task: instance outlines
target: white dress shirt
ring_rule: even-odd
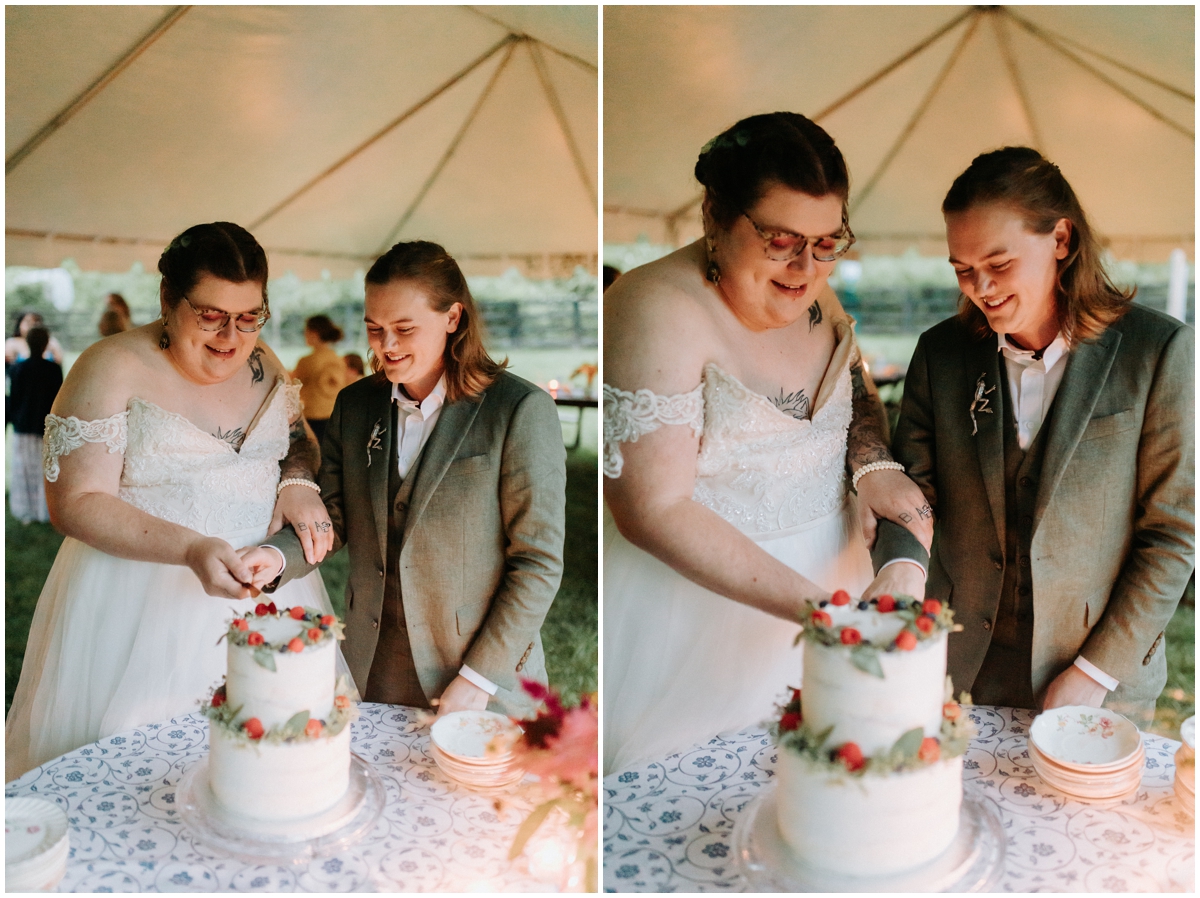
[[[1061,331],[1044,350],[1037,352],[1020,348],[1012,344],[1005,334],[997,334],[998,348],[1004,358],[1010,397],[1013,405],[1019,445],[1023,450],[1028,448],[1039,431],[1052,405],[1065,371],[1070,347]],[[1120,686],[1118,681],[1080,655],[1073,664],[1110,692]]]
[[[398,407],[397,423],[398,435],[396,446],[398,467],[401,478],[405,477],[414,466],[435,426],[445,401],[446,391],[446,382],[444,374],[429,395],[419,402],[410,398],[399,384],[393,384],[392,398]],[[474,685],[491,695],[495,695],[498,686],[465,664],[460,669],[459,674]]]

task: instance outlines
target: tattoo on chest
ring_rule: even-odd
[[[227,443],[236,449],[240,448],[246,437],[243,428],[239,427],[230,431],[222,431],[219,426],[214,436],[218,439]]]
[[[265,378],[265,373],[263,359],[263,350],[259,347],[255,347],[251,352],[248,359],[248,363],[252,373],[252,383],[256,384],[262,382]]]
[[[811,401],[802,389],[794,392],[785,394],[781,387],[779,395],[771,400],[774,405],[783,412],[798,420],[808,420],[811,416]]]
[[[809,328],[810,332],[819,324],[823,321],[823,315],[818,301],[814,301],[808,310],[809,320]]]

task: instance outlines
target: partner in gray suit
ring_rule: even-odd
[[[540,627],[560,584],[565,523],[565,455],[555,402],[546,392],[504,370],[484,352],[477,313],[460,268],[440,245],[422,241],[397,244],[373,265],[366,278],[365,318],[375,373],[339,393],[324,436],[318,481],[335,533],[334,551],[347,544],[350,552],[344,654],[364,700],[427,707],[437,702],[440,712],[486,707],[513,714],[530,711],[531,703],[518,686],[522,677],[546,682]],[[285,556],[284,581],[310,571],[295,532],[288,528],[269,541]],[[279,552],[259,547],[245,556],[256,569],[255,584],[270,581],[280,570]]]
[[[937,516],[927,596],[950,602],[964,631],[950,637],[950,671],[957,688],[971,690],[975,702],[1032,708],[1106,704],[1146,725],[1166,679],[1164,632],[1194,568],[1194,330],[1134,303],[1105,276],[1097,243],[1075,195],[1057,167],[1029,148],[1007,148],[977,157],[953,185],[943,204],[950,255],[964,299],[959,316],[922,334],[908,372],[893,453],[924,491]]]

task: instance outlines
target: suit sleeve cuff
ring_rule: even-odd
[[[1112,677],[1090,662],[1080,654],[1074,661],[1074,666],[1078,668],[1110,692],[1115,691],[1119,685],[1119,681]]]
[[[885,568],[898,563],[909,563],[915,565],[920,568],[925,575],[928,576],[928,572],[925,566],[917,559],[902,557],[898,557],[885,562],[879,567],[879,573]]]
[[[279,555],[281,560],[280,575],[286,570],[286,557],[283,551],[276,546],[269,544],[263,544],[258,547],[261,548],[272,549]]]
[[[459,674],[476,686],[491,695],[495,695],[498,689],[497,685],[468,666],[464,664],[459,670]]]
[[[878,523],[875,544],[870,552],[874,573],[878,573],[886,563],[901,559],[914,562],[928,574],[929,554],[917,538],[906,528],[887,519],[881,519]]]

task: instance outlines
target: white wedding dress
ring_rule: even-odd
[[[226,672],[226,646],[218,643],[233,616],[254,608],[258,601],[275,602],[279,608],[300,605],[332,610],[318,571],[282,587],[272,596],[236,601],[207,595],[189,567],[120,559],[68,537],[62,544],[39,599],[30,630],[19,683],[6,723],[6,782],[68,751],[121,731],[192,712]],[[151,515],[227,541],[236,549],[263,540],[273,513],[281,461],[289,448],[289,422],[299,411],[298,387],[279,381],[268,396],[239,451],[178,415],[138,398],[131,399],[125,412],[96,422],[49,416],[44,461],[48,480],[57,479],[59,457],[87,442],[104,442],[110,451],[125,453],[118,497]]]
[[[808,421],[791,417],[714,364],[706,365],[700,386],[688,393],[664,398],[644,389],[632,394],[605,386],[605,475],[618,477],[623,463],[619,446],[663,425],[689,425],[701,433],[693,500],[713,510],[769,553],[829,592],[841,588],[857,596],[872,582],[871,562],[858,525],[845,474],[846,442],[851,416],[850,362],[857,357],[849,324],[837,323],[839,341]],[[606,507],[604,533],[604,749],[606,774],[701,743],[721,732],[763,722],[801,680],[801,650],[792,646],[800,626],[726,598],[699,586],[620,536]]]

